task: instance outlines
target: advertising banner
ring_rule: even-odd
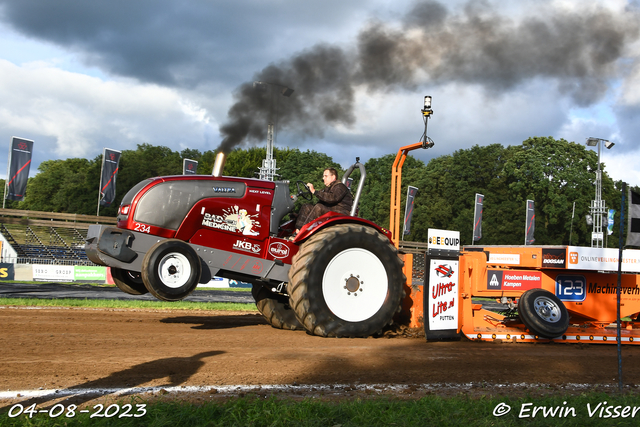
[[[0,280],[14,280],[15,276],[15,268],[14,264],[10,263],[0,263]]]
[[[520,254],[503,254],[491,252],[489,256],[488,264],[504,265],[520,265]]]
[[[427,297],[428,304],[425,308],[425,317],[428,317],[428,327],[430,331],[449,330],[456,330],[458,327],[458,295],[459,291],[458,280],[458,261],[442,259],[431,259],[429,265],[429,289]]]
[[[535,240],[534,236],[535,226],[535,217],[534,200],[527,200],[526,216],[525,239],[525,245],[529,245],[533,244]]]
[[[629,215],[627,232],[626,245],[631,246],[640,246],[640,194],[637,193],[629,189]]]
[[[74,281],[74,266],[48,265],[35,264],[32,265],[33,273],[33,281],[69,282]]]
[[[608,212],[607,234],[607,235],[611,235],[613,233],[614,221],[614,216],[616,211],[613,209],[609,209]]]
[[[451,250],[460,251],[460,235],[459,231],[455,231],[435,229],[428,229],[428,243],[427,247],[430,251],[431,249],[438,250]]]
[[[609,248],[595,248],[587,247],[567,246],[567,259],[568,257],[567,269],[576,270],[608,271],[615,272],[618,270],[618,261],[619,249]],[[622,271],[626,273],[640,273],[640,250],[634,250],[628,249],[623,251],[622,266]]]
[[[482,221],[483,205],[484,195],[476,193],[475,198],[474,218],[473,235],[473,242],[479,241],[482,237]]]
[[[346,182],[345,183],[345,184],[350,191],[352,188],[353,180],[354,182],[353,178],[348,178]]]
[[[559,268],[563,269],[566,268],[566,249],[542,248],[542,268]]]
[[[32,155],[34,141],[13,137],[9,152],[8,171],[6,184],[5,199],[17,201],[22,201],[25,197]]]
[[[116,189],[116,178],[118,170],[120,151],[104,148],[100,187],[100,192],[101,196],[100,205],[105,206],[110,206],[115,199]]]
[[[412,217],[415,197],[417,193],[418,188],[412,186],[408,186],[407,196],[406,200],[405,215],[404,222],[403,235],[407,235],[410,234],[410,225]]]
[[[542,288],[542,273],[538,271],[501,270],[488,270],[487,277],[487,290],[513,290],[522,291],[531,289]]]
[[[74,266],[74,281],[89,282],[98,282],[102,283],[106,281],[107,277],[107,268],[98,266]]]
[[[184,159],[183,162],[183,175],[197,174],[197,171],[198,161],[193,160],[189,159]]]

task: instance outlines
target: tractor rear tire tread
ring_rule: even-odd
[[[339,224],[318,232],[307,240],[294,257],[289,273],[289,291],[291,305],[298,319],[309,334],[325,337],[365,337],[381,333],[382,329],[392,322],[393,315],[401,309],[401,302],[404,295],[404,285],[406,278],[402,271],[403,263],[397,254],[397,250],[386,237],[373,228],[358,224]],[[311,286],[308,282],[318,279],[309,271],[324,251],[333,251],[337,245],[345,246],[345,235],[349,235],[347,239],[352,240],[351,236],[366,240],[373,247],[377,247],[383,255],[381,261],[386,265],[389,282],[389,294],[384,306],[372,318],[378,316],[379,312],[386,311],[390,312],[371,322],[359,322],[355,325],[341,319],[331,313],[326,306],[322,292],[317,283]],[[388,310],[388,305],[394,306]],[[372,323],[364,326],[363,323]],[[323,306],[319,310],[318,305]]]
[[[289,305],[288,297],[271,292],[263,286],[257,285],[253,285],[252,292],[258,310],[264,317],[267,322],[273,327],[278,329],[293,330],[303,330],[304,328],[297,319],[293,310]]]

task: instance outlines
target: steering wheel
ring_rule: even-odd
[[[311,201],[313,197],[311,192],[308,186],[302,181],[296,181],[297,191],[297,196],[299,196],[308,201]],[[301,183],[303,188],[300,187]]]

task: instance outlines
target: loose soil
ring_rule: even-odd
[[[94,388],[250,385],[320,385],[350,384],[354,386],[365,384],[408,386],[410,392],[438,393],[439,388],[457,391],[474,390],[484,393],[544,390],[569,390],[577,384],[592,388],[616,388],[618,379],[617,345],[496,343],[468,341],[428,342],[423,338],[401,336],[360,339],[335,339],[310,336],[304,332],[279,330],[267,325],[260,315],[239,312],[122,310],[108,309],[0,307],[0,391],[51,389],[68,390]],[[640,347],[626,345],[622,350],[623,380],[633,391],[640,382]]]

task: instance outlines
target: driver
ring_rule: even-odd
[[[301,227],[324,214],[331,211],[347,215],[349,215],[353,204],[353,197],[349,189],[342,183],[337,180],[337,171],[333,168],[326,168],[323,173],[323,181],[326,187],[322,190],[316,191],[312,183],[307,183],[309,189],[319,200],[317,204],[304,204],[301,208],[296,221],[296,234]]]

